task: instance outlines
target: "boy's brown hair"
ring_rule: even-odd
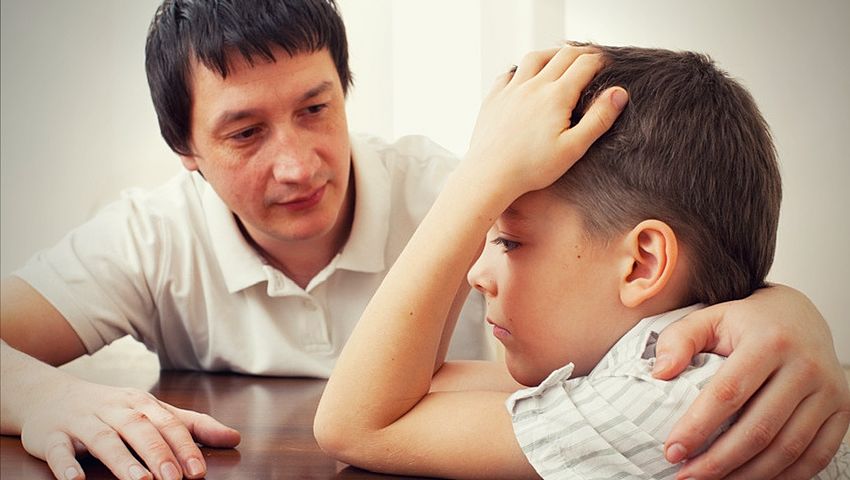
[[[583,158],[556,182],[553,189],[579,208],[590,236],[601,239],[627,231],[643,220],[652,218],[664,221],[673,229],[692,265],[689,277],[690,296],[683,304],[698,302],[712,304],[745,297],[763,285],[773,260],[781,194],[781,181],[775,151],[767,125],[750,94],[742,86],[716,67],[709,57],[697,53],[627,47],[597,46],[606,58],[606,65],[582,94],[571,123],[575,124],[597,94],[611,86],[623,86],[629,93],[629,104],[611,129],[589,149]]]

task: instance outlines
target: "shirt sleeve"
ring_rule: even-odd
[[[717,369],[722,361],[719,356],[698,368],[691,368],[674,380],[667,382],[654,379],[650,376],[651,364],[649,360],[638,360],[608,369],[602,373],[571,379],[572,366],[556,371],[539,386],[517,392],[507,402],[518,442],[531,464],[544,479],[628,478],[672,478],[680,467],[667,463],[663,454],[663,443],[673,425],[697,396],[701,387]]]
[[[152,283],[159,274],[162,262],[168,263],[168,253],[161,248],[167,233],[158,217],[150,214],[141,202],[129,195],[106,207],[91,220],[69,233],[55,246],[38,253],[14,274],[28,283],[50,302],[66,319],[79,336],[88,352],[92,353],[114,340],[128,334],[152,347],[157,316]]]

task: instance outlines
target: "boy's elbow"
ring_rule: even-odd
[[[348,415],[335,415],[320,408],[314,419],[313,428],[314,437],[321,449],[331,457],[345,463],[357,465],[358,451],[358,444],[362,444],[363,436],[358,434],[355,428],[351,425],[350,420],[345,418]]]
[[[334,458],[338,458],[336,453],[341,450],[345,442],[345,435],[341,432],[339,428],[335,428],[333,420],[327,415],[323,415],[317,411],[313,424],[313,431],[316,442],[323,451]]]
[[[386,442],[387,438],[382,430],[373,430],[351,421],[351,415],[342,414],[338,415],[323,413],[321,407],[314,420],[313,426],[314,436],[320,448],[329,456],[341,462],[366,470],[382,473],[389,473],[393,471],[393,465],[387,463],[388,457],[394,457],[388,453],[394,450]]]

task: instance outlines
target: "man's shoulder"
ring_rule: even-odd
[[[104,208],[104,212],[115,211],[128,216],[140,218],[144,217],[175,225],[182,225],[187,226],[202,219],[206,190],[210,188],[199,176],[187,171],[181,171],[162,184],[153,188],[129,188],[122,191],[119,199],[111,204]]]

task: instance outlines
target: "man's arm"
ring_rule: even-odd
[[[701,455],[691,460],[681,469],[678,478],[772,478],[781,474],[790,478],[810,478],[827,465],[839,446],[850,422],[850,391],[835,353],[831,335],[825,321],[811,302],[798,291],[779,285],[761,289],[747,299],[717,305],[696,312],[662,332],[657,347],[659,359],[666,356],[666,365],[657,362],[656,377],[669,378],[681,372],[695,353],[711,351],[730,357],[674,428],[666,442],[667,460],[678,462],[697,449],[726,418],[743,408],[742,413],[736,424]]]
[[[2,396],[0,432],[5,435],[21,435],[24,447],[31,454],[46,461],[58,479],[83,479],[83,472],[75,456],[85,450],[101,460],[120,479],[153,478],[151,474],[129,451],[128,444],[155,473],[156,478],[202,477],[206,470],[204,459],[194,440],[211,446],[232,447],[239,443],[239,434],[208,416],[176,408],[158,401],[146,392],[105,386],[84,382],[54,367],[86,353],[83,343],[63,316],[42,296],[22,280],[12,277],[1,281],[2,305],[0,309],[0,372]]]
[[[0,336],[10,346],[50,365],[56,366],[61,365],[87,353],[85,347],[79,337],[61,313],[30,285],[16,277],[8,277],[0,282],[0,291],[2,295],[2,305],[0,309]]]

